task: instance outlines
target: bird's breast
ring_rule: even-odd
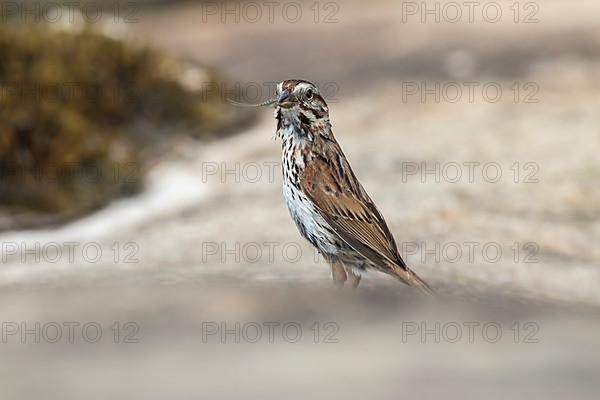
[[[330,255],[335,254],[338,250],[336,245],[337,239],[330,231],[326,222],[320,214],[316,210],[315,206],[302,189],[301,184],[302,174],[306,165],[307,157],[306,149],[300,144],[296,143],[290,143],[287,147],[284,143],[283,161],[282,165],[283,175],[283,194],[290,214],[302,236],[321,251],[321,253]]]

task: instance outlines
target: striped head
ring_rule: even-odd
[[[328,107],[325,101],[314,84],[310,82],[302,80],[287,80],[277,84],[276,103],[276,110],[275,114],[278,121],[277,132],[277,137],[285,140],[289,135],[294,134],[312,141],[316,133],[319,132],[320,136],[326,136],[330,134],[331,130]]]

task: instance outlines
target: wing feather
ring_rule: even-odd
[[[406,268],[405,264],[398,252],[395,241],[383,218],[370,198],[357,180],[344,157],[339,157],[343,160],[340,168],[330,164],[327,157],[314,159],[306,165],[300,183],[305,192],[316,207],[318,212],[340,237],[350,246],[384,270],[389,269],[388,263],[396,264],[401,267]]]

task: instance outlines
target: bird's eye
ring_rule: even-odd
[[[308,89],[305,93],[306,99],[311,100],[313,99],[313,93],[312,89]]]

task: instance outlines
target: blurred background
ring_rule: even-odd
[[[591,0],[518,2],[378,1],[120,1],[98,0],[69,2],[1,1],[0,50],[0,323],[0,394],[5,399],[87,399],[372,398],[598,398],[600,362],[600,101],[600,3]],[[257,103],[272,97],[276,83],[292,77],[314,81],[329,104],[333,130],[361,182],[382,211],[407,262],[440,293],[437,299],[425,299],[389,277],[370,272],[355,291],[332,287],[328,266],[299,236],[281,197],[280,144],[272,140],[276,127],[272,109],[236,107],[226,100]]]

